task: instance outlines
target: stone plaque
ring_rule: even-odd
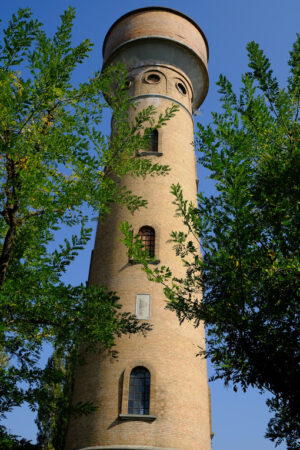
[[[136,315],[137,319],[146,320],[150,319],[150,295],[148,294],[137,294],[136,297]]]

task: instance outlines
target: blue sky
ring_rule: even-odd
[[[146,0],[116,0],[112,1],[90,0],[11,0],[10,2],[1,0],[1,17],[4,22],[18,7],[31,7],[34,13],[45,26],[46,32],[51,33],[55,31],[61,12],[70,5],[76,7],[77,13],[74,29],[74,44],[88,37],[96,44],[90,58],[80,69],[77,74],[79,79],[84,79],[90,73],[99,69],[102,63],[102,45],[105,35],[111,24],[123,14],[137,8],[158,5],[177,9],[188,15],[200,25],[206,35],[210,49],[209,71],[210,77],[210,89],[207,97],[201,108],[202,113],[198,120],[208,124],[211,112],[219,109],[217,89],[215,84],[220,73],[225,74],[232,83],[235,89],[239,89],[241,74],[247,70],[247,56],[245,48],[247,42],[254,40],[259,43],[271,60],[274,71],[283,86],[288,76],[287,61],[289,57],[289,52],[296,37],[296,32],[299,32],[300,4],[299,0],[237,0],[194,0],[178,1],[163,0],[154,3]],[[254,389],[245,394],[241,392],[235,393],[229,388],[225,389],[220,381],[211,384],[212,396],[213,429],[215,436],[213,440],[213,450],[267,450],[275,447],[272,443],[264,439],[264,432],[270,416],[264,403],[265,399]],[[36,431],[33,414],[24,407],[10,415],[7,421],[12,431],[34,441]],[[76,283],[87,280],[90,254],[93,242],[82,254],[80,260],[73,264],[67,279]],[[199,169],[200,189],[208,191],[212,188],[206,177],[207,173]],[[283,445],[278,448],[283,450],[287,447]],[[214,371],[209,366],[209,374]]]

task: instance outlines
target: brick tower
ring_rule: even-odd
[[[99,224],[91,263],[89,283],[103,284],[109,289],[117,292],[124,310],[135,313],[138,319],[150,321],[154,329],[144,337],[137,335],[117,340],[118,359],[114,360],[106,355],[92,355],[86,364],[78,370],[74,390],[74,401],[91,401],[100,407],[94,414],[71,421],[67,441],[67,449],[140,450],[211,450],[210,402],[205,360],[195,356],[199,345],[204,346],[204,326],[194,329],[191,324],[185,323],[180,326],[175,313],[166,310],[161,286],[147,280],[139,265],[129,260],[127,250],[120,242],[119,222],[126,220],[131,223],[157,262],[171,267],[178,276],[184,270],[180,260],[174,256],[172,246],[168,241],[170,231],[182,229],[181,220],[176,217],[170,187],[172,183],[180,183],[186,199],[196,202],[197,183],[196,160],[193,148],[193,111],[197,109],[205,98],[208,87],[208,75],[207,70],[208,48],[206,38],[198,25],[185,15],[172,9],[160,7],[149,7],[130,12],[116,21],[107,33],[103,47],[104,65],[121,62],[126,64],[129,74],[128,92],[132,99],[139,102],[139,110],[153,104],[159,114],[175,103],[179,106],[179,110],[166,126],[153,133],[150,150],[136,157],[148,157],[171,168],[168,176],[149,177],[144,180],[125,177],[124,184],[135,193],[148,200],[148,207],[137,212],[133,216],[124,208],[116,206],[105,223]]]

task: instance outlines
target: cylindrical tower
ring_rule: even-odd
[[[158,162],[169,166],[171,170],[168,176],[149,177],[143,180],[126,177],[124,184],[135,193],[148,200],[148,207],[132,215],[124,208],[116,206],[104,224],[99,224],[91,263],[89,283],[103,284],[109,289],[117,292],[124,310],[135,313],[140,320],[149,320],[154,328],[145,338],[139,335],[118,339],[116,347],[119,353],[117,360],[104,355],[91,355],[87,363],[78,370],[74,390],[74,401],[91,401],[100,407],[94,414],[71,421],[67,441],[67,449],[78,449],[209,450],[211,445],[210,404],[205,360],[195,357],[199,346],[205,346],[204,327],[195,328],[187,323],[180,325],[175,314],[165,309],[165,301],[161,286],[147,280],[139,265],[128,259],[127,249],[120,243],[121,234],[119,228],[120,220],[130,222],[158,263],[169,266],[179,275],[184,270],[180,260],[174,256],[172,245],[168,242],[170,231],[182,229],[181,220],[176,217],[170,187],[172,183],[180,183],[186,199],[196,202],[197,185],[196,160],[193,148],[193,111],[199,107],[206,95],[208,87],[208,75],[207,70],[208,48],[205,36],[197,24],[185,15],[171,9],[158,7],[150,7],[133,11],[120,18],[108,31],[103,47],[104,65],[121,62],[126,64],[129,74],[129,95],[139,102],[139,110],[154,104],[158,114],[163,112],[174,103],[179,105],[179,110],[166,126],[154,133],[151,140],[151,148],[136,157],[149,157]]]

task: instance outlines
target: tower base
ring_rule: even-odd
[[[76,450],[178,450],[180,449],[172,448],[167,448],[148,446],[143,446],[137,445],[139,446],[133,445],[110,445],[106,446],[100,446],[84,447],[76,448]]]

